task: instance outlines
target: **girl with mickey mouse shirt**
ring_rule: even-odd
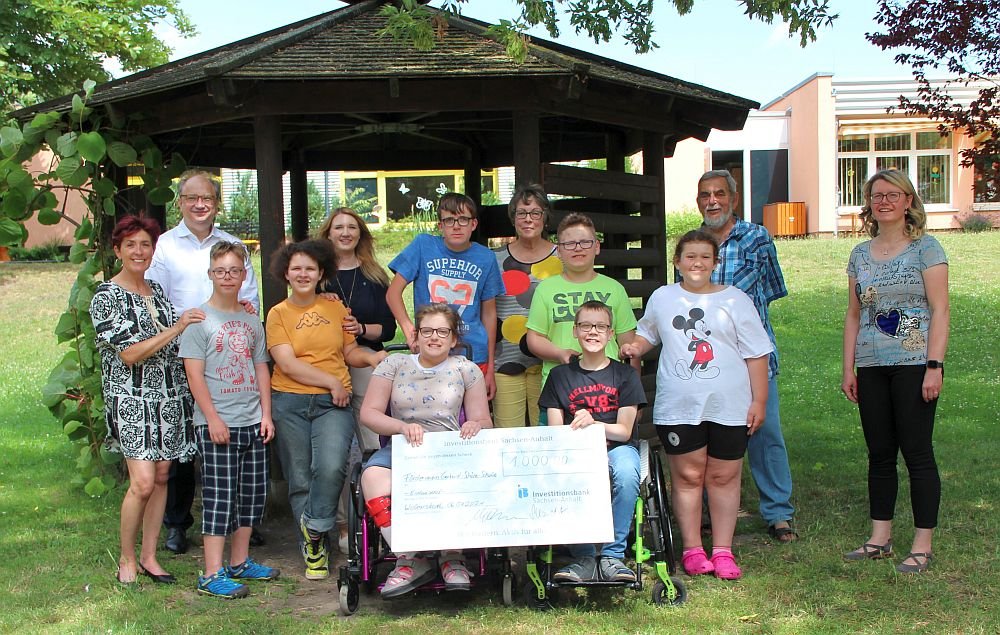
[[[711,274],[718,262],[718,245],[704,229],[685,233],[676,246],[673,263],[683,277],[680,283],[660,287],[651,295],[633,341],[621,347],[623,357],[640,357],[661,342],[653,420],[670,464],[674,510],[680,527],[684,546],[682,564],[689,575],[713,574],[720,579],[738,579],[743,574],[733,558],[732,543],[739,504],[742,463],[748,438],[763,424],[768,384],[768,356],[773,348],[751,299],[738,288],[711,283]],[[702,490],[707,488],[712,527],[712,555],[708,558],[701,541]]]

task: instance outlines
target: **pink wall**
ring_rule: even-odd
[[[34,216],[25,222],[28,232],[28,237],[25,246],[30,248],[53,241],[57,241],[61,244],[68,245],[74,242],[74,233],[76,226],[65,220],[55,225],[48,226],[39,224]],[[59,201],[57,210],[64,211],[66,215],[79,222],[87,211],[86,206],[81,198],[74,192],[70,194],[69,200],[65,201],[66,195],[63,190],[53,190]],[[52,153],[47,151],[37,155],[28,163],[27,169],[33,176],[48,171],[48,166],[52,159]],[[62,207],[66,201],[65,211]]]

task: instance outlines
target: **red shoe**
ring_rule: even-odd
[[[686,551],[682,557],[682,565],[686,573],[691,576],[701,575],[711,573],[715,571],[715,567],[712,561],[708,559],[704,548],[697,548],[690,551]]]
[[[740,579],[742,575],[742,571],[737,565],[731,552],[723,551],[714,554],[711,558],[711,564],[714,565],[714,573],[716,578],[727,580],[735,580]]]

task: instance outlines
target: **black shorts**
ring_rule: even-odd
[[[730,426],[704,421],[698,425],[655,425],[657,433],[665,452],[669,455],[683,455],[707,447],[708,456],[721,460],[735,460],[742,459],[746,451],[749,437],[745,426]]]

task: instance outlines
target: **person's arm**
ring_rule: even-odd
[[[944,263],[929,267],[922,272],[930,317],[930,323],[928,329],[928,340],[927,359],[943,361],[946,353],[950,326],[950,304],[948,292],[948,266]],[[938,397],[943,383],[943,368],[934,369],[926,368],[922,387],[922,397],[928,402]]]
[[[198,407],[206,417],[210,437],[213,443],[220,445],[228,445],[230,438],[228,425],[220,418],[214,404],[204,375],[205,369],[205,360],[196,358],[184,358],[184,365],[190,390]]]
[[[759,357],[746,359],[751,388],[752,400],[747,416],[748,436],[754,434],[764,422],[768,392],[769,376],[769,355],[764,355]]]
[[[375,291],[373,300],[374,312],[370,318],[375,321],[364,324],[367,330],[363,337],[367,340],[375,342],[388,342],[394,339],[396,334],[396,322],[394,316],[387,303],[385,289],[382,284],[373,282],[372,287]]]
[[[415,328],[413,323],[406,311],[405,305],[403,299],[403,291],[409,283],[401,274],[396,273],[388,288],[386,295],[386,302],[395,320],[401,328],[407,343],[413,350],[416,345]]]
[[[263,443],[267,444],[274,438],[275,430],[271,413],[271,387],[269,367],[266,362],[254,363],[256,374],[258,389],[260,393],[260,401],[262,413],[262,417],[260,429],[260,435]]]
[[[480,316],[487,335],[487,348],[488,356],[486,370],[484,374],[486,392],[488,400],[492,400],[496,392],[495,371],[494,367],[495,361],[496,331],[497,317],[496,302],[495,298],[483,301],[480,311]]]
[[[372,375],[359,414],[361,424],[378,434],[386,436],[397,434],[402,434],[411,445],[419,446],[422,442],[424,430],[419,424],[403,422],[386,414],[388,408],[392,390],[392,380],[378,375]]]
[[[333,375],[314,367],[310,364],[299,359],[295,354],[291,344],[278,344],[270,348],[271,357],[284,374],[300,384],[322,388],[330,392],[334,404],[343,407],[349,403],[350,397],[341,381]]]
[[[485,381],[477,381],[466,389],[463,401],[466,419],[461,428],[460,437],[466,439],[476,436],[481,429],[494,427],[490,414]]]
[[[175,339],[181,335],[190,324],[201,322],[206,318],[203,310],[196,309],[189,309],[183,313],[174,325],[158,333],[152,337],[129,346],[119,352],[119,357],[126,365],[130,367],[153,356]]]
[[[624,357],[621,352],[622,347],[631,343],[636,336],[636,331],[633,329],[628,331],[618,334],[616,338],[619,346],[619,355]],[[633,357],[627,357],[629,365],[641,375],[641,357],[631,356]]]
[[[563,411],[559,408],[550,408],[552,407],[546,409],[547,417],[547,426],[559,426],[564,425]]]
[[[372,351],[364,347],[358,346],[357,341],[345,344],[343,351],[345,361],[350,367],[359,368],[369,367],[374,368],[388,355],[385,351]]]
[[[258,284],[256,275],[250,258],[248,257],[245,261],[244,265],[246,270],[246,278],[240,290],[239,296],[241,303],[246,311],[253,315],[260,315],[260,304]],[[248,303],[253,310],[247,308]],[[249,255],[249,248],[247,252]]]
[[[855,349],[860,328],[860,303],[856,290],[856,279],[852,276],[848,277],[848,306],[845,314],[842,357],[842,377],[841,390],[850,401],[857,403],[858,399],[857,386],[857,380],[855,368]]]
[[[527,332],[527,344],[530,351],[537,357],[542,360],[553,361],[563,364],[569,363],[575,357],[580,354],[572,349],[564,349],[555,345],[546,337],[540,333],[529,329]]]
[[[640,360],[654,347],[650,342],[640,335],[636,334],[629,342],[620,345],[620,352],[623,358]]]

